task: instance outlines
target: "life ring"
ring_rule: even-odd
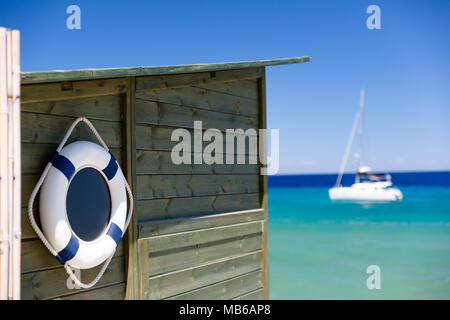
[[[125,186],[126,181],[116,160],[112,154],[96,143],[85,141],[77,141],[66,146],[58,153],[53,156],[48,174],[43,183],[40,194],[40,220],[45,235],[51,245],[58,252],[56,256],[62,265],[66,264],[79,269],[86,269],[94,267],[100,264],[113,254],[122,237],[127,213],[127,200]],[[73,229],[68,217],[66,201],[70,184],[80,171],[86,168],[95,169],[103,178],[109,190],[110,200],[110,210],[109,221],[99,236],[91,241],[83,240]]]

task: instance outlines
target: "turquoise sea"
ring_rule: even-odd
[[[270,291],[271,299],[450,299],[450,185],[405,185],[399,187],[405,197],[401,202],[385,203],[343,203],[330,201],[328,197],[328,187],[319,186],[315,187],[284,187],[282,183],[273,183],[269,178],[269,245],[270,267]],[[369,276],[366,272],[368,265],[378,265],[381,271],[381,289],[368,290],[365,282]]]

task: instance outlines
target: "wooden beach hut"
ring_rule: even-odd
[[[203,129],[266,128],[265,67],[310,61],[307,56],[283,59],[228,63],[127,68],[26,72],[21,74],[21,224],[21,299],[263,299],[269,297],[269,278],[267,176],[260,175],[260,164],[174,164],[171,160],[171,151],[176,142],[171,141],[171,134],[175,128],[184,128],[192,132],[194,121],[202,121]],[[94,288],[78,290],[70,288],[68,277],[58,260],[49,253],[30,226],[26,208],[30,194],[43,170],[71,123],[79,116],[85,116],[93,123],[119,162],[133,191],[135,206],[133,219],[108,269]],[[79,125],[69,140],[97,140],[84,125]],[[89,281],[98,273],[99,267],[81,271],[82,281]]]

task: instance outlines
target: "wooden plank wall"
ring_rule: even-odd
[[[125,292],[125,266],[124,245],[122,241],[106,273],[94,288],[79,290],[68,289],[66,282],[68,277],[62,266],[48,251],[37,237],[29,222],[27,210],[27,203],[30,195],[45,166],[52,156],[70,125],[76,117],[85,116],[93,123],[123,168],[124,133],[123,126],[123,115],[126,102],[126,79],[108,79],[106,80],[96,80],[42,84],[22,85],[21,137],[22,141],[22,260],[21,295],[23,299],[123,299]],[[98,142],[84,124],[79,124],[68,142],[80,139]],[[99,269],[98,267],[87,271],[81,271],[82,281],[87,282],[94,278]],[[35,202],[35,216],[38,220],[38,198]]]
[[[187,218],[183,218],[143,223],[139,225],[139,243],[141,258],[141,273],[148,276],[142,278],[142,298],[147,299],[235,299],[253,293],[260,292],[258,299],[262,298],[262,240],[264,209],[254,209],[244,211]]]
[[[170,140],[174,129],[183,128],[192,133],[194,121],[202,120],[204,129],[215,128],[224,132],[228,129],[257,129],[265,127],[264,67],[246,69],[157,76],[146,76],[109,79],[22,85],[22,299],[194,299],[259,299],[268,297],[267,238],[267,204],[264,199],[266,177],[260,177],[258,164],[248,164],[249,149],[245,148],[246,164],[187,164],[175,165],[171,160],[171,150],[176,143]],[[84,290],[69,290],[66,285],[67,275],[54,257],[49,254],[29,225],[26,207],[29,196],[40,175],[72,121],[80,115],[90,119],[118,160],[133,190],[135,201],[135,213],[129,229],[107,271],[95,288]],[[81,124],[74,132],[70,140],[85,139],[95,141],[95,137]],[[99,269],[82,271],[82,281],[89,281]]]
[[[140,284],[139,299],[216,299],[263,298],[264,265],[263,248],[265,236],[265,210],[261,210],[262,186],[258,164],[240,164],[172,164],[171,151],[176,142],[171,142],[171,134],[175,128],[184,128],[193,133],[194,121],[202,121],[203,129],[216,128],[223,132],[227,129],[259,129],[261,125],[261,80],[265,71],[259,67],[241,70],[206,72],[181,75],[153,76],[136,77],[135,106],[135,173],[136,213],[138,228],[138,253],[140,269]],[[250,153],[247,147],[245,157]]]

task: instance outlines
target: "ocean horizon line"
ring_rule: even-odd
[[[443,170],[399,170],[391,171],[389,170],[385,171],[381,171],[375,170],[372,172],[377,173],[386,172],[390,174],[403,173],[450,173],[450,169],[447,169]],[[340,173],[336,172],[320,172],[316,173],[283,173],[271,174],[267,176],[299,176],[320,175],[337,175]],[[355,172],[347,171],[343,173],[345,174],[343,175],[353,174],[354,176]]]
[[[268,183],[269,187],[331,187],[335,185],[338,173],[330,173],[328,174],[289,174],[272,175],[268,176]],[[400,172],[390,172],[393,184],[397,186],[437,186],[450,187],[450,171],[402,171]],[[342,185],[351,185],[354,181],[355,173],[344,173],[341,182]]]

